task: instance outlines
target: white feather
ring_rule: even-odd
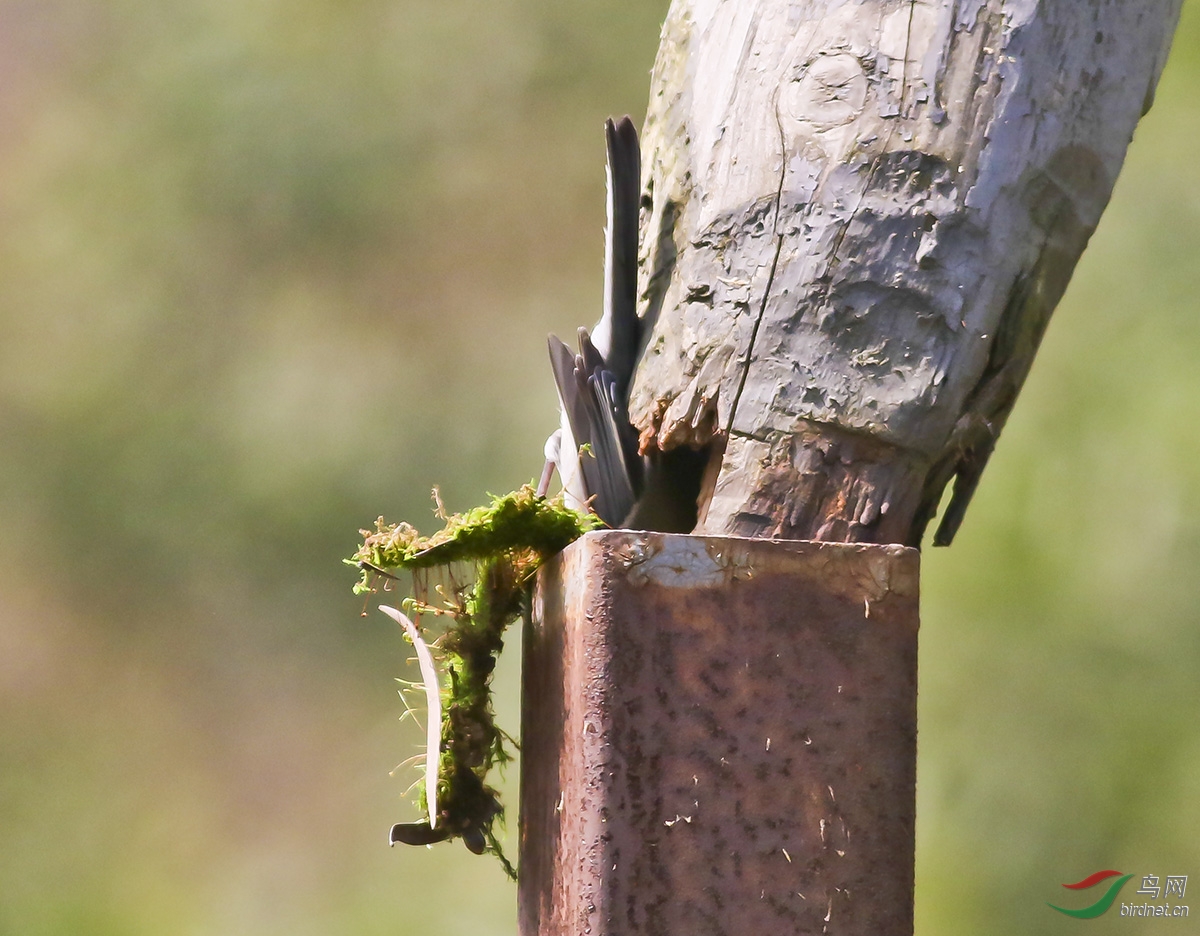
[[[423,640],[414,622],[399,610],[389,606],[379,606],[379,609],[399,623],[414,646],[427,700],[427,746],[425,758],[425,781],[430,827],[436,829],[438,767],[440,755],[441,725],[440,690],[437,672],[428,646]]]

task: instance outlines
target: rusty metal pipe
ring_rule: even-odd
[[[523,677],[519,911],[521,936],[681,936],[784,933],[907,936],[912,933],[918,600],[918,552],[904,547],[604,531],[583,537],[541,571],[525,639]]]

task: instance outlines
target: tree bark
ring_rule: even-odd
[[[934,543],[949,543],[1029,369],[1043,332],[1110,195],[1138,118],[1149,108],[1182,4],[1177,0],[674,0],[663,30],[643,137],[643,212],[638,307],[649,334],[633,382],[629,409],[645,450],[713,445],[721,461],[702,503],[698,532],[918,545],[950,478],[957,482]]]

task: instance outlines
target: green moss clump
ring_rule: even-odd
[[[509,737],[495,724],[489,685],[506,628],[526,611],[533,575],[543,561],[601,523],[594,515],[584,515],[564,506],[561,499],[540,497],[529,484],[511,494],[493,497],[491,504],[445,518],[445,528],[428,538],[406,523],[386,524],[380,517],[374,531],[363,531],[363,545],[347,562],[360,568],[362,575],[354,590],[359,594],[371,591],[376,576],[398,570],[413,570],[416,584],[422,570],[465,563],[474,568],[474,583],[442,594],[443,606],[432,608],[420,593],[404,603],[416,614],[431,611],[451,622],[445,633],[432,644],[442,655],[449,684],[443,687],[443,715],[438,780],[437,841],[460,836],[471,851],[495,853],[513,879],[516,872],[501,851],[493,826],[504,814],[497,792],[485,781],[490,769],[511,759],[505,744]],[[416,828],[424,823],[395,827],[392,841],[429,842],[431,830]],[[427,801],[423,788],[419,797],[423,807]]]
[[[539,497],[531,485],[525,485],[517,491],[501,496],[492,495],[492,503],[447,518],[444,529],[426,538],[407,523],[387,524],[379,517],[375,531],[363,531],[364,543],[349,562],[353,564],[368,563],[376,568],[416,570],[448,565],[457,562],[482,560],[515,551],[534,554],[540,560],[554,554],[587,531],[602,525],[594,515],[581,514],[564,506],[560,498]],[[356,594],[371,588],[372,569],[364,567],[362,579],[356,588]]]

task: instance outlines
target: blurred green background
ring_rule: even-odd
[[[665,1],[353,0],[318,2],[0,0],[0,932],[19,934],[498,934],[515,932],[515,894],[496,863],[454,848],[388,850],[389,823],[414,816],[389,768],[414,750],[415,731],[400,724],[392,676],[410,673],[398,632],[381,614],[362,619],[342,558],[377,514],[430,525],[428,490],[437,482],[453,510],[534,477],[556,411],[543,337],[594,320],[600,299],[604,116],[628,112],[641,121]],[[1106,918],[1084,925],[1047,910],[1064,883],[1109,866],[1138,874],[1189,874],[1200,905],[1200,209],[1194,147],[1200,135],[1200,0],[1189,0],[1155,107],[1140,127],[1111,206],[1081,264],[954,549],[926,551],[922,659],[917,921],[919,934],[1184,931],[1188,924]],[[513,653],[502,677],[501,718],[517,724]]]

